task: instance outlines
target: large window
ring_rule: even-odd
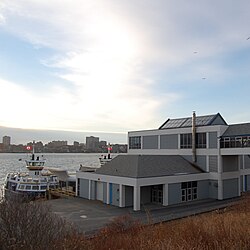
[[[135,136],[133,137],[129,137],[129,149],[141,149],[141,136]]]
[[[188,134],[181,134],[180,137],[180,148],[184,149],[185,148],[192,148],[192,134],[190,133],[186,133]],[[206,133],[196,133],[195,138],[196,144],[196,148],[206,148]]]
[[[196,147],[199,148],[206,148],[206,133],[197,133],[196,136]]]

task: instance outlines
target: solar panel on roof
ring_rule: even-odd
[[[192,117],[188,117],[190,118],[171,119],[162,127],[161,128],[161,129],[170,128],[176,128],[187,127],[191,127],[192,125]],[[209,116],[204,116],[196,117],[196,126],[202,126],[209,125],[211,121],[214,117],[214,115],[207,115]]]
[[[176,119],[170,120],[161,128],[178,128],[182,126],[183,122],[185,122],[186,118],[182,119]]]

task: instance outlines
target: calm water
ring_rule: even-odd
[[[78,154],[72,153],[63,154],[61,153],[46,153],[48,154],[43,154],[46,160],[46,167],[54,167],[68,170],[69,171],[74,171],[79,170],[80,164],[84,166],[93,167],[99,167],[99,160],[100,154],[92,154],[76,153]],[[28,154],[3,153],[0,153],[0,187],[2,187],[5,177],[8,172],[21,171],[27,172],[25,165],[25,161],[24,160],[28,158]],[[24,159],[20,162],[19,159]]]

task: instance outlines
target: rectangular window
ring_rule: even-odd
[[[192,148],[192,134],[190,133],[186,134],[180,134],[180,148],[184,149],[185,148]]]
[[[129,149],[141,149],[141,136],[135,136],[133,137],[129,137]]]
[[[186,134],[180,134],[180,148],[184,149],[185,148],[192,148],[192,134],[190,133]],[[197,133],[195,137],[196,143],[196,148],[206,148],[206,133]]]
[[[197,133],[196,136],[196,148],[206,148],[206,133]]]
[[[196,200],[198,198],[197,191],[197,181],[191,181],[189,182],[185,182],[181,183],[181,198],[182,202]]]

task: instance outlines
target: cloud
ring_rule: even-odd
[[[206,73],[212,74],[218,78],[228,71],[218,63],[214,63],[218,57],[229,51],[244,47],[243,40],[247,36],[249,19],[247,11],[249,4],[246,0],[243,5],[236,3],[224,1],[214,4],[209,1],[179,1],[178,5],[173,1],[117,1],[108,0],[103,3],[99,1],[89,1],[81,0],[69,1],[65,0],[41,1],[28,0],[24,2],[16,0],[9,1],[5,0],[0,15],[0,20],[6,20],[2,24],[4,30],[32,44],[37,48],[42,47],[51,48],[54,52],[50,57],[41,59],[42,64],[49,68],[55,69],[57,77],[67,81],[68,85],[54,85],[40,93],[32,92],[17,83],[7,83],[2,79],[1,84],[3,100],[7,101],[3,93],[7,94],[7,90],[15,92],[13,102],[3,116],[7,124],[14,123],[13,114],[18,110],[19,126],[41,128],[109,131],[123,131],[148,127],[157,127],[160,115],[159,110],[165,109],[166,113],[174,102],[182,98],[182,94],[169,90],[168,85],[176,84],[172,75],[179,70],[177,78],[180,82],[186,81],[187,85],[191,88],[195,78],[207,77]],[[44,118],[39,121],[25,119],[23,112],[20,107],[14,108],[20,103],[32,100],[32,114],[40,114]],[[198,55],[194,55],[193,51],[198,51]],[[165,91],[160,90],[163,84]],[[167,79],[163,81],[160,75]]]

